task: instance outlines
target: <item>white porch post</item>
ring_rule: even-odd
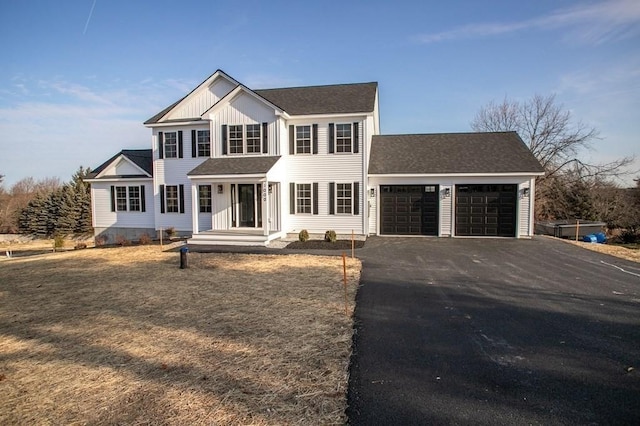
[[[268,237],[270,229],[269,217],[270,219],[269,210],[269,183],[267,179],[262,185],[262,191],[261,195],[262,199],[261,201],[263,205],[262,212],[262,218],[263,230],[264,230],[263,234]]]
[[[191,188],[192,196],[192,231],[193,235],[198,234],[199,232],[198,215],[199,217],[198,194],[198,187],[196,183],[192,182]]]

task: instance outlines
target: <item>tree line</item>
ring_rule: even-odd
[[[93,232],[91,216],[91,205],[90,186],[85,180],[91,169],[80,167],[72,177],[70,182],[62,184],[58,178],[47,178],[37,181],[31,177],[25,178],[15,183],[9,190],[5,190],[0,175],[0,233],[20,233],[46,237],[61,235],[88,234]]]

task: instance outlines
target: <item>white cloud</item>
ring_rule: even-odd
[[[610,0],[601,2],[581,5],[566,9],[560,9],[546,15],[526,20],[511,22],[479,23],[462,26],[437,33],[419,35],[414,39],[422,44],[435,43],[450,40],[492,36],[527,30],[566,30],[565,40],[586,44],[601,44],[630,37],[640,33],[640,0]]]

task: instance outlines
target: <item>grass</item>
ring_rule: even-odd
[[[0,424],[283,424],[344,424],[345,419],[347,374],[351,345],[354,296],[359,278],[360,262],[348,259],[348,315],[345,315],[341,257],[216,254],[189,253],[190,269],[180,270],[178,253],[161,251],[157,245],[119,248],[80,250],[3,260],[0,268]]]
[[[617,257],[636,262],[640,262],[640,252],[637,248],[618,245],[612,244],[600,244],[581,242],[580,241],[566,240],[571,243],[593,251],[599,252],[611,255]]]

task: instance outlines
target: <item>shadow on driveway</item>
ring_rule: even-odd
[[[590,251],[548,238],[530,240],[374,238],[358,253],[363,262],[362,285],[357,296],[355,348],[351,363],[347,414],[351,425],[402,424],[640,424],[640,265]]]

